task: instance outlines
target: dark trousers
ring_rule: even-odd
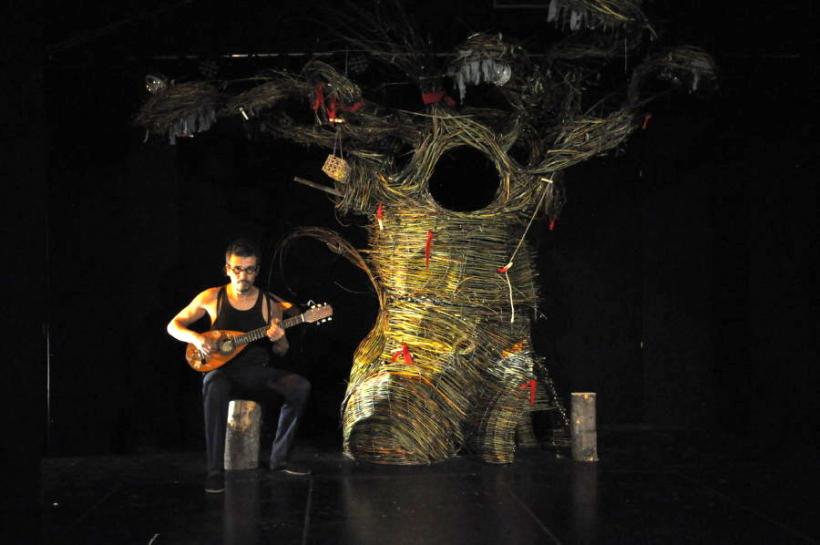
[[[278,426],[270,457],[270,467],[275,468],[286,462],[292,448],[296,432],[309,396],[311,386],[307,379],[295,373],[270,367],[256,366],[232,368],[229,365],[207,373],[203,379],[203,394],[207,463],[208,471],[224,471],[224,455],[229,402],[233,399],[263,399],[273,393],[278,394],[284,398],[279,417]]]

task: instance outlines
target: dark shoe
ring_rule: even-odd
[[[208,473],[205,483],[205,492],[208,493],[216,494],[224,492],[225,488],[224,479],[224,472],[213,471]]]
[[[282,464],[272,469],[272,471],[279,472],[291,475],[298,476],[306,476],[311,474],[311,470],[306,466],[301,465],[288,462],[289,463]]]

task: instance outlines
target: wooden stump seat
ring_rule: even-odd
[[[226,434],[224,461],[225,471],[255,469],[259,466],[259,456],[261,421],[261,406],[255,402],[248,400],[232,400],[229,405]]]

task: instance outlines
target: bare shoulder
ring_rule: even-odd
[[[198,302],[202,305],[206,305],[213,304],[217,301],[219,291],[222,289],[222,286],[215,286],[202,291],[194,299],[194,301]]]
[[[198,317],[200,317],[207,313],[213,322],[217,312],[217,304],[219,292],[223,288],[220,286],[216,286],[202,291],[192,301],[189,306],[191,312]]]
[[[177,314],[172,320],[175,325],[186,327],[202,318],[207,314],[213,320],[216,312],[217,300],[220,287],[215,287],[204,290],[195,296],[191,302],[180,311]]]
[[[294,304],[284,299],[276,294],[271,292],[266,293],[277,303],[281,310],[286,311],[294,308],[295,306]]]
[[[198,308],[206,310],[212,316],[215,314],[217,305],[218,295],[221,289],[221,285],[204,290],[197,295],[192,302],[191,305]]]

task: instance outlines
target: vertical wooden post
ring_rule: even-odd
[[[229,405],[224,458],[224,465],[226,470],[237,470],[254,469],[258,467],[260,438],[261,410],[260,406],[255,402],[246,400],[232,400]]]
[[[597,445],[596,412],[596,392],[572,392],[571,397],[571,449],[573,461],[598,462]]]

